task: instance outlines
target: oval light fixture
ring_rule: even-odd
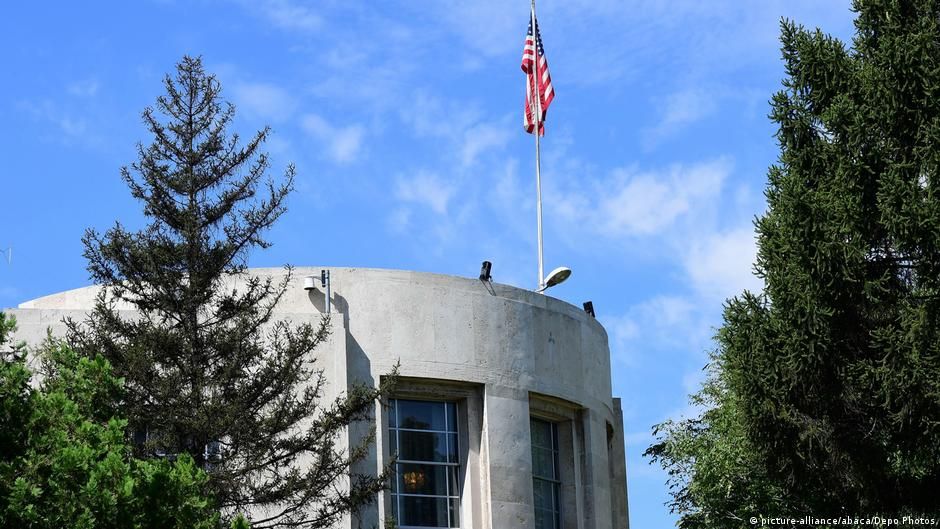
[[[564,282],[572,273],[571,269],[562,266],[553,270],[546,276],[543,287],[539,290],[540,292]]]

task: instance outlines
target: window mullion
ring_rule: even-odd
[[[411,527],[405,523],[427,524],[437,527],[455,527],[459,520],[456,510],[459,502],[459,490],[456,483],[456,477],[459,473],[460,462],[456,443],[450,443],[450,436],[459,434],[456,413],[451,416],[451,403],[445,402],[393,399],[395,416],[394,433],[398,454],[407,453],[412,459],[396,461],[396,505],[398,509],[398,527]],[[397,479],[405,470],[407,465],[412,467],[407,471],[417,475],[405,475],[406,481],[412,483],[407,487]],[[420,517],[415,517],[416,513],[408,511],[409,506],[422,505]],[[442,461],[437,461],[441,447],[444,453]],[[452,462],[451,451],[452,447],[456,456]],[[445,480],[444,487],[440,487],[439,479]],[[446,512],[440,513],[442,507]]]

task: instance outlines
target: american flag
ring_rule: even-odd
[[[527,77],[527,84],[524,117],[524,127],[527,133],[533,133],[537,122],[539,135],[544,135],[544,125],[546,113],[554,97],[554,92],[541,38],[536,19],[535,24],[534,38],[533,33],[532,19],[535,17],[530,18],[522,59],[521,66]],[[535,93],[536,89],[534,84],[537,77],[541,79],[538,88],[541,104],[541,115],[536,117]]]

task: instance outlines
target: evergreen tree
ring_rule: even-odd
[[[935,0],[856,0],[856,34],[851,48],[819,31],[808,31],[788,21],[782,24],[783,55],[787,74],[782,90],[773,97],[771,118],[779,125],[780,159],[770,170],[767,190],[768,210],[756,223],[759,250],[755,269],[766,285],[760,295],[745,293],[727,303],[710,380],[703,394],[711,408],[697,420],[661,425],[659,442],[647,452],[673,474],[674,504],[684,527],[746,527],[741,514],[896,515],[927,513],[940,520],[940,312],[940,4]],[[748,472],[760,480],[737,480],[735,474]],[[740,510],[727,503],[729,493],[735,493]]]
[[[165,77],[165,94],[143,112],[144,122],[153,136],[153,144],[138,147],[139,159],[121,174],[150,221],[146,229],[132,234],[118,223],[103,235],[88,229],[83,240],[91,278],[105,287],[86,321],[69,323],[69,340],[80,352],[103,354],[126,381],[127,393],[124,409],[135,435],[147,441],[138,447],[139,455],[188,455],[210,474],[209,489],[224,513],[246,512],[256,529],[275,526],[325,527],[372,499],[384,487],[385,476],[350,476],[351,465],[366,454],[366,445],[341,448],[336,441],[351,422],[369,419],[383,388],[355,387],[334,402],[320,402],[325,382],[322,371],[314,368],[313,350],[328,334],[328,321],[294,326],[272,318],[273,309],[284,293],[292,274],[288,267],[282,281],[246,276],[246,257],[252,248],[269,246],[262,235],[280,216],[294,181],[294,167],[288,167],[279,183],[265,177],[270,161],[260,149],[269,132],[266,127],[242,146],[236,134],[227,135],[235,110],[222,102],[219,81],[204,72],[200,59],[186,57],[178,64],[175,78]],[[117,309],[123,305],[134,309],[134,317],[123,317]]]

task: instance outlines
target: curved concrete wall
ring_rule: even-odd
[[[405,388],[434,396],[434,384],[441,385],[441,395],[461,396],[468,433],[462,504],[463,522],[475,527],[533,527],[529,421],[530,413],[570,423],[569,433],[561,436],[570,446],[561,451],[570,459],[564,527],[605,528],[626,527],[626,485],[623,467],[622,422],[618,400],[612,399],[607,335],[601,324],[578,308],[548,296],[500,284],[487,284],[475,279],[405,271],[329,267],[331,278],[332,337],[316,353],[331,385],[331,394],[339,394],[352,382],[373,383],[399,363]],[[93,305],[97,287],[87,287],[28,301],[12,312],[18,317],[21,338],[34,343],[43,338],[47,327],[60,334],[62,317],[80,318]],[[276,311],[276,318],[297,321],[318,321],[324,311],[324,295],[319,282],[321,267],[294,268],[292,280]],[[390,454],[380,448],[362,471],[380,467]],[[250,274],[283,278],[284,269],[251,269]],[[384,513],[387,503],[364,515],[366,525],[378,520]],[[316,276],[316,289],[304,290],[304,276]],[[365,434],[354,429],[349,435],[354,438]],[[447,389],[449,383],[457,384],[461,390]],[[381,427],[377,446],[383,447]]]

